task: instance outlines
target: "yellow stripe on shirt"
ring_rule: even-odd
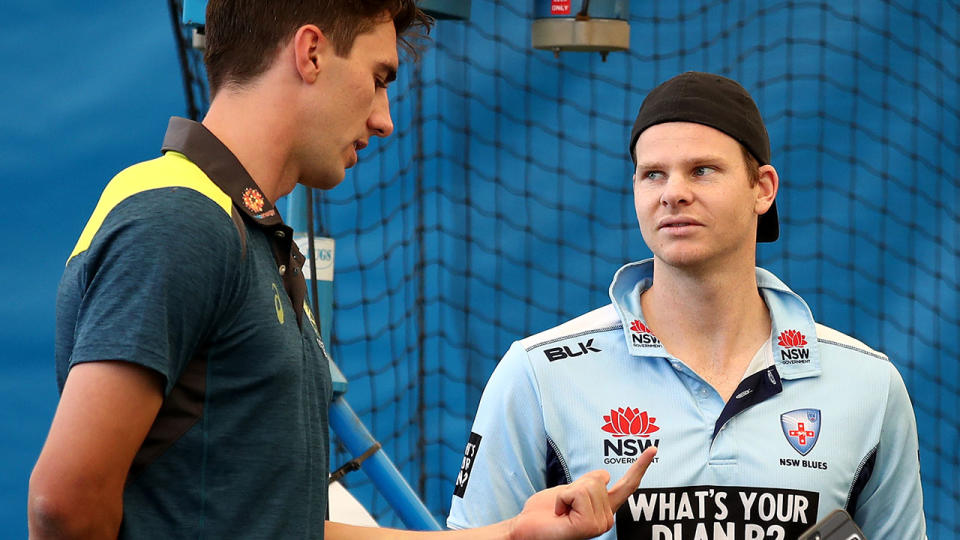
[[[202,170],[180,153],[169,151],[161,157],[131,166],[117,174],[105,188],[95,209],[84,228],[76,245],[67,262],[77,255],[88,249],[95,235],[112,209],[131,196],[149,190],[170,187],[180,187],[192,189],[206,196],[219,205],[230,216],[233,202]]]

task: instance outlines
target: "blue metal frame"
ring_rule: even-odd
[[[380,449],[360,465],[399,517],[408,528],[415,530],[442,530],[440,525],[419,498],[383,450]],[[377,442],[363,424],[343,397],[339,396],[331,404],[329,411],[329,424],[353,456],[360,456]]]

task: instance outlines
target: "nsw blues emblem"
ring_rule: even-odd
[[[798,409],[781,414],[781,426],[786,439],[797,452],[804,456],[810,452],[816,443],[820,432],[821,420],[821,411],[817,409]]]

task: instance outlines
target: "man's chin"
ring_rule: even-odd
[[[688,249],[667,249],[659,254],[655,254],[655,257],[667,265],[674,268],[686,270],[694,270],[707,264],[709,257],[698,250]]]
[[[325,190],[329,190],[334,188],[344,181],[346,173],[344,169],[340,169],[338,174],[309,175],[301,177],[299,183],[307,187]]]

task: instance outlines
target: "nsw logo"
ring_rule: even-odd
[[[806,336],[794,329],[782,331],[778,337],[778,344],[781,348],[781,363],[790,364],[806,363],[810,361],[810,351],[807,347],[807,343]]]
[[[805,456],[812,450],[817,441],[820,432],[821,422],[821,411],[817,409],[798,409],[781,414],[781,426],[786,439],[797,452]]]
[[[643,324],[640,320],[635,320],[630,323],[631,337],[631,341],[634,346],[641,347],[655,347],[660,345],[659,341],[650,329]]]
[[[656,417],[649,417],[646,411],[640,412],[638,408],[621,408],[615,409],[611,409],[610,415],[604,415],[603,418],[606,423],[602,428],[603,431],[613,434],[614,437],[621,437],[631,435],[647,438],[652,433],[659,431],[659,427],[654,424]]]
[[[623,407],[616,409],[611,409],[609,415],[604,415],[603,419],[606,423],[601,427],[603,431],[613,436],[614,440],[604,439],[604,464],[623,463],[633,463],[642,452],[651,446],[660,446],[660,439],[650,439],[651,434],[659,431],[660,427],[655,424],[656,418],[648,415],[647,411],[640,412],[638,408]]]

